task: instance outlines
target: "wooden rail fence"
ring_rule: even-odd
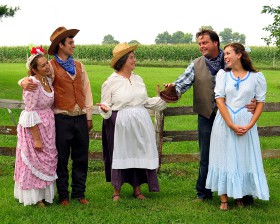
[[[199,159],[199,153],[177,154],[173,154],[169,155],[163,154],[162,150],[164,142],[169,142],[192,141],[198,139],[198,135],[197,131],[192,131],[188,130],[184,131],[169,131],[164,129],[164,118],[168,116],[193,115],[192,107],[186,106],[184,107],[170,107],[161,112],[156,112],[149,109],[149,114],[154,117],[154,124],[156,136],[156,141],[160,160],[160,164],[165,163],[187,162],[198,161]],[[9,110],[14,109],[24,109],[24,105],[22,101],[5,99],[0,99],[0,108],[5,108]],[[263,127],[258,127],[258,131],[260,136],[280,136],[280,126],[267,126]],[[271,158],[280,158],[280,147],[277,149],[263,150],[262,153],[264,159]],[[0,135],[16,135],[16,126],[0,126]],[[280,102],[274,103],[266,103],[264,108],[264,112],[275,112],[280,111]],[[15,148],[9,147],[0,147],[0,155],[9,156],[15,156]],[[89,159],[96,160],[102,160],[102,151],[100,148],[99,152],[89,152]],[[89,131],[90,139],[95,140],[101,140],[102,136],[101,131]],[[94,107],[93,115],[99,115],[98,108]]]

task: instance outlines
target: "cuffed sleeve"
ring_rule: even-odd
[[[145,108],[157,111],[161,111],[165,109],[167,106],[166,107],[166,102],[159,97],[153,97],[151,98],[147,98],[147,100],[145,104],[144,103]]]
[[[85,96],[85,110],[87,118],[87,120],[92,120],[93,104],[93,100],[91,88],[89,79],[83,64],[82,65],[82,71],[84,79],[84,87],[83,85]]]
[[[183,74],[179,77],[178,78],[175,82],[177,95],[179,96],[187,91],[193,85],[194,81],[194,63],[192,62],[185,70]]]
[[[99,109],[100,115],[105,119],[107,119],[111,117],[112,113],[111,105],[112,105],[111,89],[107,82],[104,82],[102,86],[101,95],[101,104],[103,104],[110,109],[109,110],[106,114],[103,110],[101,110],[99,106]]]

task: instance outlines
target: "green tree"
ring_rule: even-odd
[[[0,5],[0,20],[2,23],[2,18],[7,17],[13,17],[15,15],[16,11],[20,10],[20,8],[18,7],[13,7],[15,8],[9,7],[6,5]]]
[[[193,35],[190,33],[185,33],[184,36],[184,43],[192,43],[193,39]]]
[[[182,31],[178,31],[174,33],[173,33],[171,37],[171,43],[176,44],[190,43],[192,42],[192,38],[193,38],[192,34],[188,33],[184,34]]]
[[[163,33],[158,34],[155,40],[155,43],[158,44],[165,44],[172,43],[172,36],[166,31]]]
[[[219,33],[219,35],[221,39],[221,43],[226,44],[230,43],[231,41],[232,43],[232,29],[228,28],[224,28],[224,30]]]
[[[184,38],[184,33],[182,31],[178,31],[174,33],[173,33],[171,37],[172,41],[172,43],[176,44],[181,43],[182,43],[182,41]]]
[[[193,35],[189,33],[183,33],[182,31],[178,31],[172,34],[172,35],[166,31],[163,33],[161,33],[156,37],[155,42],[157,44],[176,44],[191,43],[193,38]]]
[[[207,25],[209,26],[202,26],[198,29],[200,30],[204,30],[206,29],[209,30],[213,30],[211,31],[215,30],[211,27],[213,26]]]
[[[266,42],[267,45],[274,44],[280,49],[280,6],[276,6],[276,7],[265,5],[267,6],[263,6],[262,14],[269,14],[273,15],[274,19],[274,22],[271,24],[263,28],[263,30],[267,31],[271,34],[269,36],[261,38]]]
[[[228,28],[224,28],[224,30],[219,33],[219,35],[221,39],[221,43],[223,44],[227,44],[233,42],[238,42],[242,44],[245,44],[246,38],[247,37],[243,34],[239,34],[241,33],[235,32],[233,34],[232,29]]]
[[[103,39],[102,44],[117,44],[120,42],[116,40],[115,40],[113,36],[110,34],[106,35],[105,35]]]
[[[238,32],[234,32],[233,34],[232,32],[232,42],[238,42],[242,44],[245,44],[246,38],[247,37],[243,34],[239,34]]]
[[[130,45],[140,45],[140,42],[136,40],[132,40],[127,43]]]

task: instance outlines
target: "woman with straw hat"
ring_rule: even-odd
[[[150,117],[146,108],[157,110],[162,110],[166,108],[166,103],[159,97],[148,98],[147,91],[145,85],[141,77],[133,73],[135,66],[136,60],[134,52],[138,45],[130,46],[126,43],[120,43],[113,50],[113,57],[111,63],[111,67],[115,70],[102,85],[101,103],[97,104],[103,118],[102,141],[106,180],[107,182],[111,182],[114,188],[113,198],[114,202],[120,200],[120,194],[122,183],[129,183],[133,188],[133,194],[136,199],[145,199],[140,187],[144,183],[148,183],[149,191],[159,192],[159,188],[156,170],[158,167],[159,163],[154,130]]]

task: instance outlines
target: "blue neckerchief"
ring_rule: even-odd
[[[55,54],[55,58],[58,63],[71,75],[73,76],[75,73],[75,64],[72,56],[71,56],[65,61],[61,60],[58,56],[59,55]]]
[[[210,59],[205,57],[204,56],[205,60],[205,61],[210,71],[213,76],[216,75],[219,70],[224,68],[224,54],[222,50],[220,49],[219,51],[219,55],[215,58]]]

